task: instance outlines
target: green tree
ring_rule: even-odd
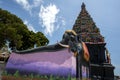
[[[31,48],[35,47],[34,46],[35,43],[37,46],[43,46],[48,44],[49,42],[49,41],[43,33],[41,32],[34,33],[33,31],[29,31],[27,27],[20,18],[19,19],[16,15],[12,14],[9,12],[5,10],[2,10],[0,7],[0,48],[1,48],[5,45],[5,41],[7,40],[10,41],[10,47],[13,48],[15,47],[16,48],[19,50],[23,50]]]

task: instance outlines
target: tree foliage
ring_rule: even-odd
[[[0,9],[0,48],[1,48],[5,45],[5,41],[7,40],[10,41],[10,47],[13,48],[17,48],[19,50],[23,50],[31,48],[35,47],[34,46],[35,43],[37,46],[43,46],[48,44],[49,42],[49,41],[42,32],[40,32],[34,33],[33,31],[29,31],[27,27],[20,18],[19,19],[16,15],[12,14],[9,12],[5,10]]]

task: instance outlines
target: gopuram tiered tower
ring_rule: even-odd
[[[81,11],[76,20],[74,26],[73,24],[73,29],[79,36],[83,42],[85,42],[88,48],[88,50],[90,54],[90,76],[92,80],[114,80],[114,66],[112,66],[111,62],[110,55],[106,47],[105,46],[106,44],[104,38],[100,33],[100,32],[99,28],[98,28],[93,20],[86,9],[84,2],[83,4],[82,2]]]

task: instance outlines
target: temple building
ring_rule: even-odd
[[[73,29],[79,36],[83,42],[85,42],[88,48],[88,50],[90,54],[90,75],[91,73],[90,77],[93,79],[96,79],[94,78],[101,80],[113,80],[114,78],[114,67],[111,63],[110,55],[106,47],[105,48],[106,43],[103,36],[100,33],[100,29],[98,28],[93,20],[86,9],[86,7],[84,3],[82,3],[81,10],[81,11],[76,20],[74,26],[73,24]]]

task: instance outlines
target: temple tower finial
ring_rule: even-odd
[[[85,9],[85,5],[83,1],[81,8],[84,9]]]

